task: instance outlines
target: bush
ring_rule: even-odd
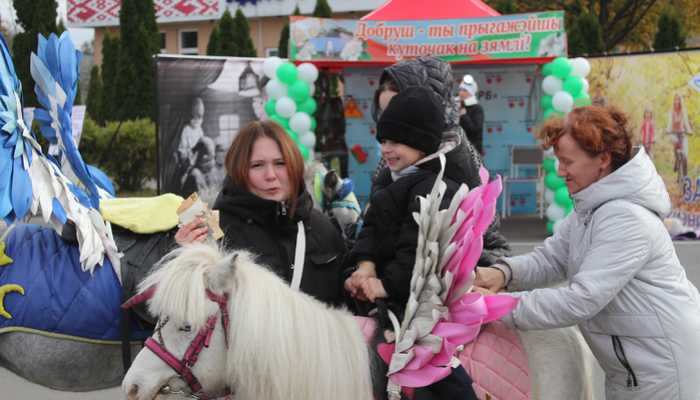
[[[87,164],[97,166],[109,176],[121,191],[135,192],[141,190],[145,180],[156,178],[155,124],[148,119],[139,119],[131,121],[124,121],[107,154],[102,165],[99,164],[120,122],[107,122],[105,127],[100,127],[89,118],[85,118],[80,146],[81,155]]]

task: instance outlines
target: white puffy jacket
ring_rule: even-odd
[[[517,308],[502,319],[508,328],[526,331],[578,325],[606,374],[606,399],[700,399],[700,302],[697,288],[687,279],[662,220],[670,208],[670,200],[662,180],[651,161],[642,149],[636,148],[633,158],[613,173],[572,196],[576,210],[568,215],[556,234],[530,254],[501,260],[511,268],[512,278],[507,286],[508,292],[530,290],[523,293]],[[568,286],[556,288],[541,288],[568,279]]]

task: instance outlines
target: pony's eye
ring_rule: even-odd
[[[182,325],[180,329],[181,331],[190,332],[191,330],[192,329],[190,324],[185,323],[185,324]]]

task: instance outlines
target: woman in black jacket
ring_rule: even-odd
[[[435,92],[441,100],[445,115],[445,132],[457,132],[462,142],[447,156],[459,154],[458,168],[452,168],[446,171],[445,176],[460,184],[463,183],[472,188],[482,184],[478,171],[484,165],[480,154],[468,140],[464,131],[460,126],[460,113],[454,100],[453,83],[455,82],[450,64],[446,61],[435,57],[421,57],[404,61],[385,68],[379,80],[379,88],[375,91],[372,107],[373,118],[377,121],[383,107],[387,105],[392,96],[410,86],[427,86]],[[478,262],[478,266],[491,266],[499,258],[512,256],[512,252],[507,240],[499,233],[500,218],[497,212],[494,219],[484,235],[484,245],[481,257]],[[382,158],[379,163],[375,177],[383,170],[387,162]]]
[[[458,104],[460,118],[459,123],[465,132],[468,139],[473,145],[479,154],[483,154],[483,134],[484,112],[482,107],[478,103],[476,95],[478,91],[478,86],[474,79],[471,75],[467,74],[463,78],[459,86],[459,100]]]
[[[280,125],[272,121],[254,121],[239,130],[226,155],[225,164],[227,176],[213,208],[219,210],[221,227],[226,235],[222,239],[227,247],[251,251],[257,255],[257,261],[266,266],[287,282],[293,283],[295,269],[293,265],[298,252],[304,258],[303,272],[300,277],[300,290],[328,304],[339,305],[342,301],[341,269],[347,252],[343,239],[325,215],[314,208],[303,181],[304,167],[303,159],[295,143]],[[175,237],[176,241],[181,244],[204,241],[207,227],[198,227],[202,221],[198,219],[179,229]],[[299,228],[303,229],[304,248],[300,247]]]

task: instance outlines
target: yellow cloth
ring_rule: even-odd
[[[4,241],[0,242],[0,266],[3,266],[10,263],[11,263],[15,262],[9,257],[5,254],[5,249],[6,245]],[[0,305],[1,307],[1,302]]]
[[[133,198],[122,198],[100,199],[100,212],[104,220],[108,221],[137,233],[147,234],[164,231],[171,229],[178,225],[179,218],[176,212],[184,200],[181,196],[170,193],[155,197]]]

